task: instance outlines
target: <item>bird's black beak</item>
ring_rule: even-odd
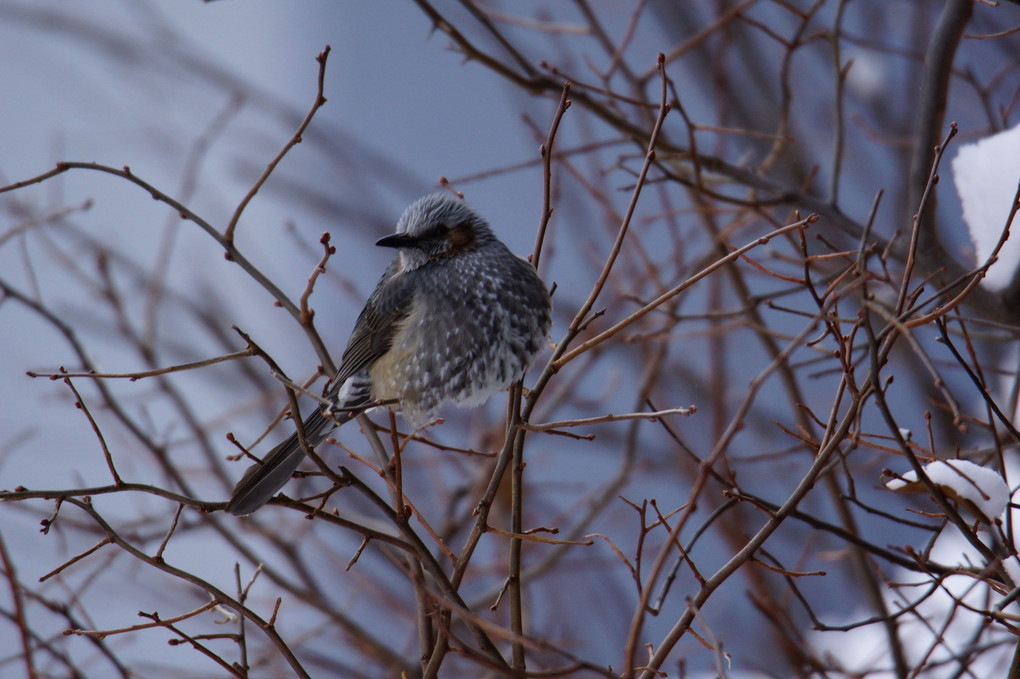
[[[405,234],[392,234],[381,239],[374,243],[378,246],[394,248],[408,248],[415,247],[419,240]]]

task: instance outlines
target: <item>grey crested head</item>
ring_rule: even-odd
[[[491,231],[486,221],[463,201],[448,193],[435,193],[418,199],[407,208],[398,221],[396,233],[379,240],[376,244],[380,246],[398,248],[400,252],[401,268],[405,270],[416,268],[430,260],[452,256],[474,247],[481,241],[492,238]]]

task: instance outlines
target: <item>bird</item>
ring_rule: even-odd
[[[319,445],[334,429],[380,403],[395,403],[404,418],[417,429],[431,420],[446,401],[462,407],[476,406],[522,378],[544,345],[551,326],[551,302],[549,292],[532,263],[516,255],[496,237],[486,220],[451,192],[423,196],[411,204],[397,221],[396,232],[377,241],[376,245],[398,250],[356,320],[336,374],[323,391],[330,408],[318,407],[302,424],[308,446]],[[297,431],[247,470],[235,487],[225,509],[233,515],[246,516],[263,506],[287,483],[305,456]]]

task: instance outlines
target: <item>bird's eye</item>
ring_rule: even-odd
[[[444,222],[431,225],[422,235],[427,238],[431,239],[444,240],[448,238],[451,228]]]

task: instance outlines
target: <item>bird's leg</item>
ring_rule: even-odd
[[[343,423],[348,421],[359,414],[366,412],[376,407],[391,406],[399,404],[396,399],[390,399],[378,400],[358,405],[350,406],[341,406],[335,403],[330,402],[320,398],[319,401],[324,403],[327,407],[323,408],[323,413],[326,417],[330,417],[339,423]]]

